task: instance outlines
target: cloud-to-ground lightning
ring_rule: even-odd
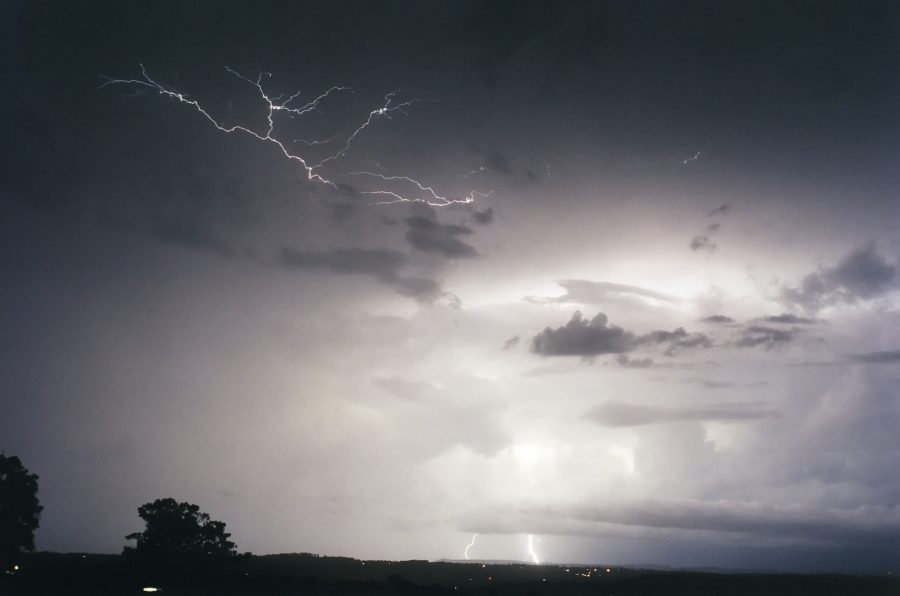
[[[531,560],[535,564],[540,564],[540,561],[535,549],[534,545],[535,541],[540,541],[540,538],[535,539],[534,535],[528,533],[527,540],[527,546],[528,554]]]
[[[287,159],[300,165],[308,181],[325,185],[337,190],[340,186],[336,181],[322,173],[322,167],[346,155],[355,139],[378,118],[391,119],[394,113],[406,114],[405,109],[421,100],[405,96],[399,89],[386,94],[381,104],[370,110],[366,118],[347,135],[339,148],[320,160],[314,161],[289,149],[289,142],[276,135],[277,118],[282,115],[292,119],[314,112],[319,112],[322,105],[333,95],[341,93],[353,93],[353,89],[345,86],[333,86],[315,98],[300,106],[294,105],[300,95],[299,91],[282,101],[280,97],[271,97],[264,88],[264,79],[272,77],[271,73],[261,72],[254,80],[226,66],[226,71],[241,80],[255,87],[266,109],[266,128],[262,133],[240,124],[228,125],[214,117],[199,101],[152,78],[143,64],[140,64],[141,78],[120,79],[103,76],[101,87],[121,85],[148,89],[192,108],[223,133],[243,133],[263,142],[274,145]],[[365,175],[389,184],[384,188],[362,191],[361,194],[391,197],[375,204],[390,204],[402,202],[427,204],[434,207],[473,203],[476,199],[485,197],[489,194],[472,191],[460,198],[453,198],[439,194],[431,187],[409,176],[389,176],[368,172],[352,172],[354,176]],[[336,134],[324,139],[295,139],[293,143],[308,146],[325,146],[346,135]],[[420,194],[410,195],[401,191],[404,187]]]
[[[464,556],[466,560],[470,560],[470,554],[469,556],[470,549],[474,547],[476,540],[479,535],[478,533],[475,533],[472,538],[469,544],[465,548],[464,552]]]

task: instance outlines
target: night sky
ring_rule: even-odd
[[[897,573],[900,562],[900,2],[622,2],[4,2],[0,8],[3,85],[0,114],[0,449],[40,475],[41,550],[118,552],[140,524],[136,508],[160,496],[190,501],[226,523],[241,551],[338,554],[369,558],[460,559],[476,532],[472,558],[532,560],[549,561]]]

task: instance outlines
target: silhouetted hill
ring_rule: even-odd
[[[602,567],[585,567],[508,563],[429,561],[365,561],[344,557],[329,557],[303,553],[236,557],[223,564],[212,565],[204,561],[181,561],[177,568],[147,568],[118,555],[35,553],[23,556],[18,573],[0,578],[0,595],[13,596],[38,594],[97,595],[141,594],[144,587],[154,586],[165,594],[308,594],[312,596],[352,595],[517,596],[533,596],[614,594],[618,596],[717,596],[723,594],[739,596],[866,595],[900,595],[900,580],[895,577],[743,573],[729,574]]]

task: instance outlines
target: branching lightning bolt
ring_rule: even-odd
[[[686,159],[681,160],[682,164],[686,165],[691,162],[699,159],[701,155],[701,151],[697,151],[694,156],[692,156]]]
[[[471,548],[475,545],[476,540],[479,535],[478,533],[475,533],[472,538],[470,543],[466,546],[464,552],[464,556],[466,560],[470,560],[469,552]]]
[[[382,190],[362,191],[362,194],[389,197],[374,204],[379,205],[385,205],[403,202],[412,202],[425,203],[431,206],[439,207],[454,204],[471,204],[478,198],[488,198],[493,192],[484,193],[476,191],[472,191],[464,197],[459,199],[452,199],[437,193],[433,187],[425,185],[418,181],[406,176],[389,176],[374,172],[364,171],[348,173],[354,176],[368,176],[377,178],[387,182],[398,182],[413,186],[423,193],[427,193],[428,198],[408,198],[392,190]]]
[[[378,118],[391,119],[395,113],[406,114],[405,109],[422,100],[415,98],[404,98],[400,89],[386,94],[381,104],[369,112],[367,117],[348,135],[338,150],[316,162],[291,151],[285,141],[276,136],[276,116],[283,115],[293,119],[314,112],[320,112],[320,105],[333,95],[340,93],[353,93],[353,89],[345,86],[333,86],[314,99],[300,106],[292,106],[300,95],[300,90],[282,101],[281,97],[271,97],[264,88],[264,79],[272,77],[271,73],[261,72],[254,80],[227,66],[226,71],[237,78],[255,87],[267,110],[265,132],[259,132],[243,125],[226,125],[217,119],[197,100],[184,93],[162,84],[151,77],[144,65],[140,64],[141,78],[119,79],[103,76],[101,88],[113,85],[122,85],[148,89],[192,108],[223,133],[242,133],[261,141],[276,146],[286,159],[299,164],[309,181],[339,189],[339,184],[321,172],[323,166],[346,155],[355,139]],[[390,176],[369,172],[353,172],[352,175],[366,175],[391,184],[386,188],[362,191],[366,195],[390,197],[374,204],[383,205],[405,202],[410,203],[425,203],[434,207],[471,203],[490,194],[473,191],[461,198],[451,198],[437,193],[433,188],[409,176]],[[292,143],[310,146],[326,145],[341,138],[344,134],[336,134],[324,139],[294,139]],[[415,196],[408,196],[400,190],[404,186],[422,193]]]

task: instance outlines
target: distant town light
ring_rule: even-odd
[[[152,593],[155,592],[161,591],[160,588],[149,586],[142,588],[142,592]]]

